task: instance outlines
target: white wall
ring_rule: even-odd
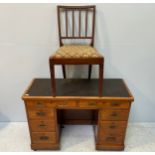
[[[130,121],[143,121],[141,122],[150,121],[155,121],[155,116],[154,112],[155,106],[155,81],[155,4],[97,4],[97,10],[95,46],[105,57],[105,77],[116,78],[124,78],[135,98],[135,101],[132,106],[130,117]],[[57,21],[56,14],[56,4],[0,4],[0,121],[25,121],[26,119],[24,105],[21,99],[22,94],[33,77],[50,77],[49,74],[48,58],[58,47]],[[62,77],[61,69],[57,66],[57,77]],[[97,77],[97,69],[95,65],[93,72],[93,77]],[[72,65],[69,69],[73,69]],[[72,74],[73,72],[68,73]]]

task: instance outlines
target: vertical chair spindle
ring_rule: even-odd
[[[72,37],[74,37],[74,26],[75,28],[74,24],[75,26],[74,21],[75,23],[74,16],[74,10],[72,10]]]
[[[81,10],[79,10],[79,37],[81,37]]]
[[[88,10],[86,10],[85,19],[85,37],[87,37],[87,33],[88,25]]]
[[[65,10],[65,14],[66,22],[66,37],[68,37],[68,10]]]

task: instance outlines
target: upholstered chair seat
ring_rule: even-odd
[[[98,58],[103,56],[99,53],[98,53],[96,49],[91,46],[87,45],[63,45],[65,46],[61,46],[53,55],[53,58],[59,58],[57,59],[61,58],[59,59],[64,58],[65,60],[65,58],[69,59],[70,58]]]

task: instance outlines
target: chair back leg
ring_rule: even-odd
[[[66,79],[66,74],[65,65],[62,65],[63,78]]]
[[[88,74],[88,79],[91,79],[92,65],[89,65]]]

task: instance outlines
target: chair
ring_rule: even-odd
[[[55,70],[54,66],[57,65],[62,65],[63,77],[66,78],[66,74],[65,65],[87,65],[89,66],[88,71],[88,79],[92,78],[91,77],[92,65],[98,65],[99,67],[99,96],[102,96],[103,92],[103,68],[104,60],[103,56],[99,53],[97,51],[93,46],[94,46],[95,21],[95,12],[96,7],[94,5],[92,6],[57,6],[58,25],[59,33],[59,40],[60,48],[49,58],[50,70],[51,78],[52,92],[52,96],[56,96],[56,91],[55,74]],[[80,41],[84,40],[88,43],[86,44],[68,44],[64,42],[70,40],[76,40]]]

